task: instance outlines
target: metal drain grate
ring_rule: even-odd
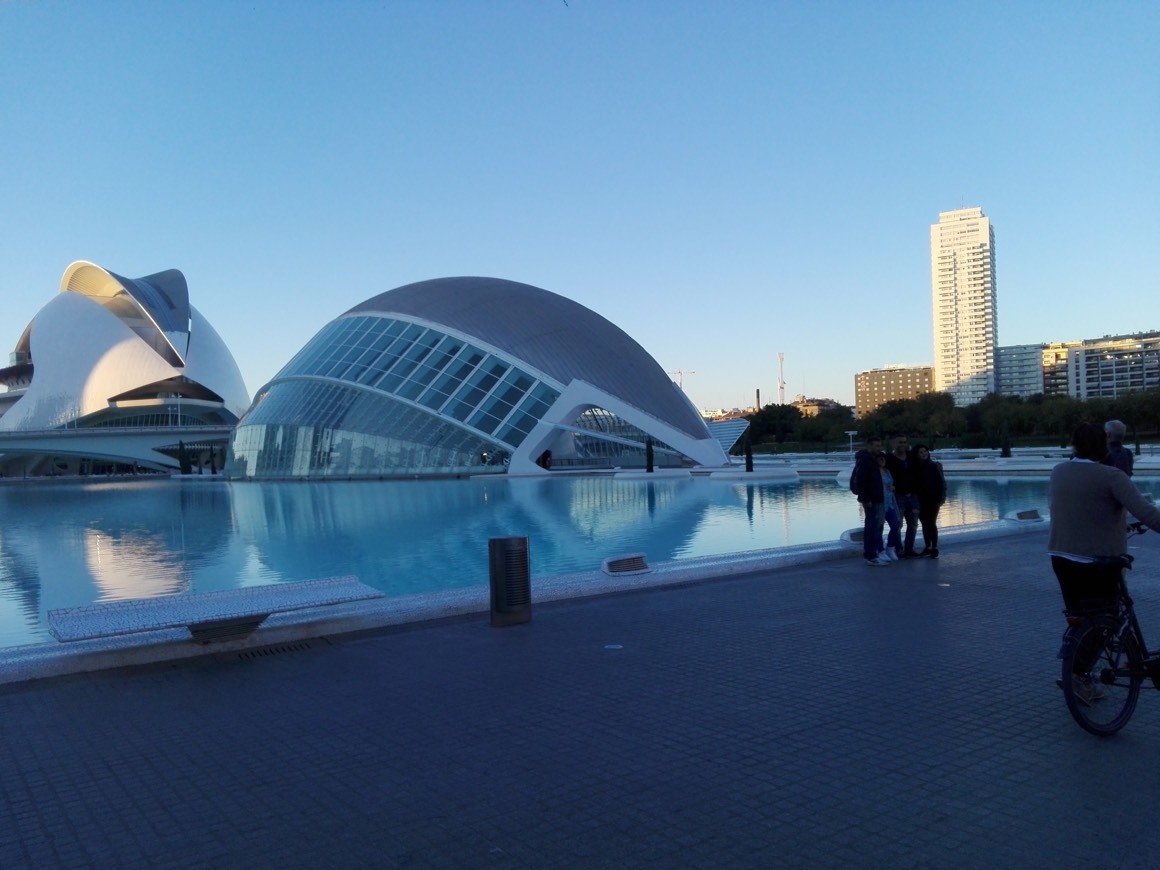
[[[235,655],[238,660],[258,659],[286,653],[306,651],[313,649],[315,644],[311,641],[300,641],[291,643],[276,645],[241,651]]]
[[[624,556],[605,559],[602,564],[602,570],[609,575],[621,575],[649,573],[650,569],[643,553],[637,553]]]

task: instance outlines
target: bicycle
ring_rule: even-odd
[[[1127,724],[1134,712],[1143,680],[1148,679],[1160,690],[1160,649],[1149,652],[1124,577],[1125,572],[1132,568],[1133,556],[1125,554],[1112,561],[1121,566],[1114,606],[1111,610],[1081,611],[1064,611],[1068,625],[1061,650],[1062,666],[1060,684],[1069,711],[1077,723],[1088,732],[1100,736],[1112,736]],[[1142,534],[1147,529],[1141,522],[1129,525],[1131,534]]]

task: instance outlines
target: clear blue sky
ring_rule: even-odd
[[[852,403],[854,372],[888,364],[932,361],[928,228],[942,210],[980,205],[997,230],[1000,344],[1066,340],[1160,328],[1160,2],[653,2],[626,0],[322,2],[48,2],[0,0],[0,348],[6,355],[72,260],[87,259],[131,278],[174,267],[187,275],[192,299],[233,350],[252,393],[327,322],[372,295],[412,281],[451,275],[487,275],[522,281],[568,296],[623,327],[669,371],[683,370],[685,390],[700,408],[732,407],[777,400],[777,352],[784,352],[787,399],[800,392]]]

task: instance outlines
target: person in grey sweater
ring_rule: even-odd
[[[1081,424],[1073,434],[1073,459],[1056,465],[1051,474],[1049,491],[1050,531],[1048,548],[1067,610],[1109,608],[1113,605],[1121,567],[1102,561],[1127,553],[1127,512],[1154,530],[1160,531],[1160,510],[1141,494],[1128,477],[1118,469],[1101,463],[1108,450],[1103,428],[1093,424]]]

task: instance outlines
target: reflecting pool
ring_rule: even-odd
[[[231,483],[207,480],[154,480],[0,485],[0,647],[51,640],[44,617],[49,609],[96,602],[351,574],[393,596],[488,583],[487,542],[492,536],[528,536],[533,577],[598,569],[605,558],[643,551],[651,563],[833,540],[862,523],[854,496],[830,479],[806,479],[796,483],[727,481],[702,478],[619,480],[607,477],[300,483]],[[980,523],[1025,508],[1046,509],[1046,479],[977,480],[952,478],[940,526]]]

